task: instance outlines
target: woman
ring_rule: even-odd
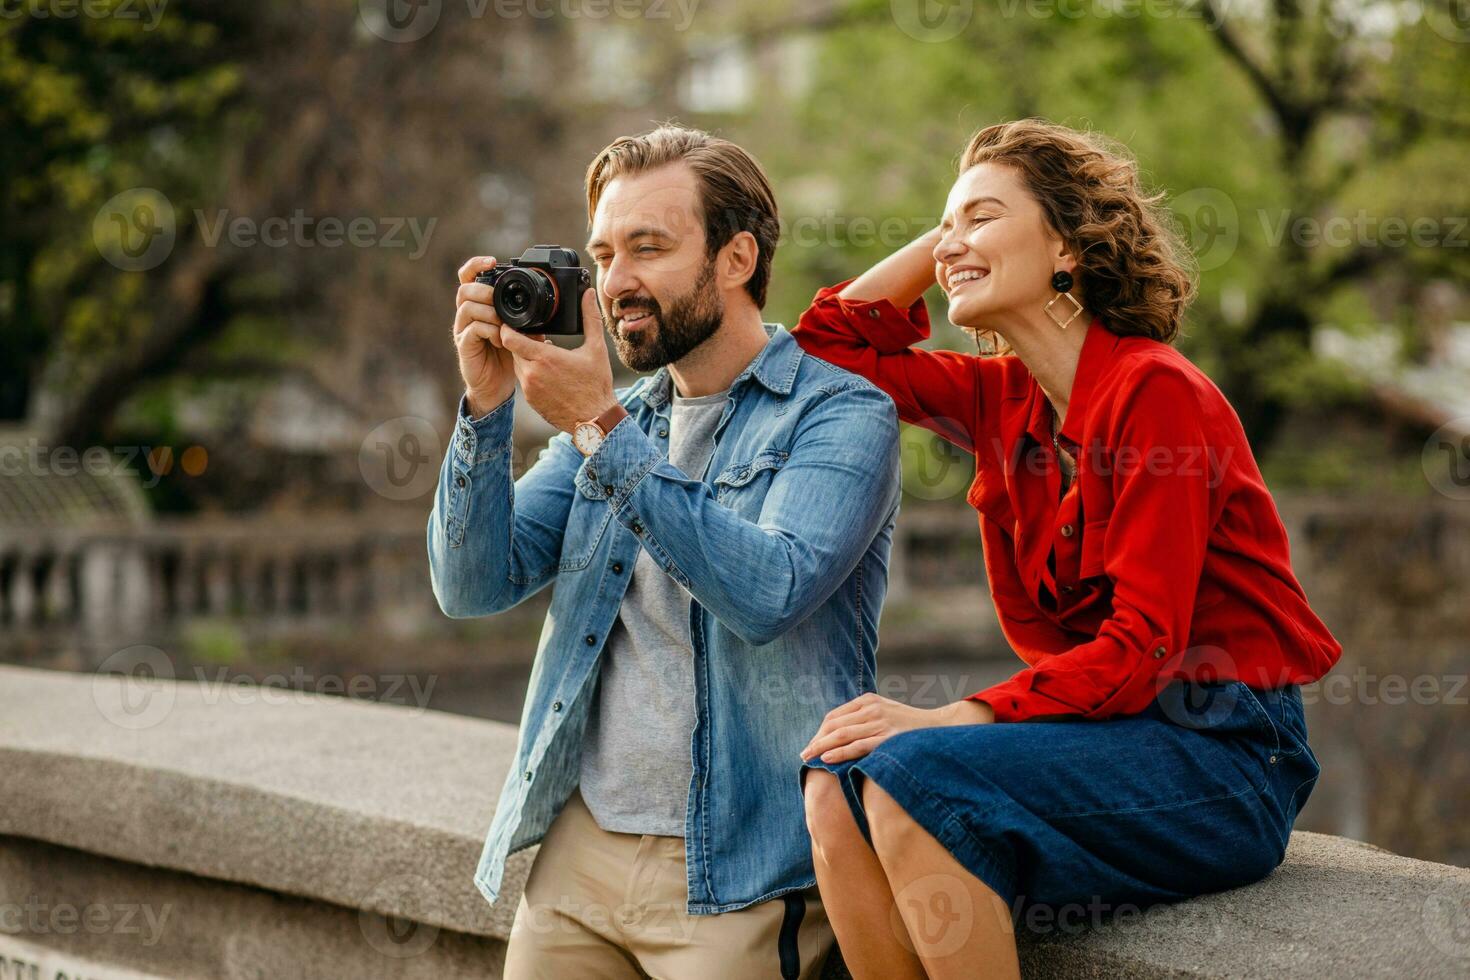
[[[939,228],[852,281],[821,291],[793,333],[807,352],[867,377],[893,397],[903,420],[926,427],[975,455],[977,471],[967,499],[978,512],[988,583],[1005,636],[1026,666],[1007,681],[940,708],[925,710],[868,693],[831,711],[803,753],[802,776],[817,879],[840,945],[854,977],[1018,976],[1014,927],[1067,930],[1120,913],[1257,881],[1281,862],[1293,822],[1320,772],[1307,740],[1299,687],[1329,670],[1342,648],[1311,610],[1289,564],[1287,536],[1232,408],[1215,385],[1172,346],[1194,285],[1156,198],[1141,192],[1133,162],[1090,135],[1029,119],[983,129],[967,146]],[[996,342],[991,357],[911,348],[930,332],[921,294],[936,278],[948,296],[950,321]]]

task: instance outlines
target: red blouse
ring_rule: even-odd
[[[910,349],[930,334],[922,298],[905,313],[889,301],[855,302],[838,297],[844,283],[821,290],[792,332],[806,352],[870,379],[893,398],[903,421],[926,427],[976,456],[976,474],[966,497],[978,513],[988,582],[1005,637],[1027,666],[1009,679],[968,697],[990,704],[998,721],[1079,715],[1093,720],[1138,713],[1173,679],[1240,680],[1263,689],[1316,680],[1338,660],[1342,648],[1311,608],[1290,566],[1287,534],[1233,409],[1215,383],[1171,346],[1147,338],[1118,336],[1094,319],[1087,330],[1059,441],[1076,460],[1077,474],[1066,494],[1052,444],[1050,402],[1019,358]]]

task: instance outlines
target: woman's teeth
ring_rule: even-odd
[[[988,273],[978,270],[963,270],[949,275],[947,280],[948,288],[952,291],[964,282],[981,279],[985,277]]]

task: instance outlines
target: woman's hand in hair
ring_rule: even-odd
[[[818,731],[801,753],[803,761],[818,757],[825,763],[839,763],[863,757],[888,738],[901,732],[923,728],[990,723],[994,721],[993,711],[986,703],[967,699],[932,709],[914,707],[874,693],[866,693],[834,709],[826,715]]]

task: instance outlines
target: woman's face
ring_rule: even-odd
[[[1038,202],[1027,190],[1018,171],[1000,163],[981,163],[960,174],[949,195],[941,225],[941,238],[934,250],[937,281],[949,298],[949,320],[957,326],[984,328],[1003,326],[1021,311],[1038,311],[1057,294],[1049,282],[1056,270],[1075,270],[1075,263],[1066,253],[1062,239],[1051,228]]]

